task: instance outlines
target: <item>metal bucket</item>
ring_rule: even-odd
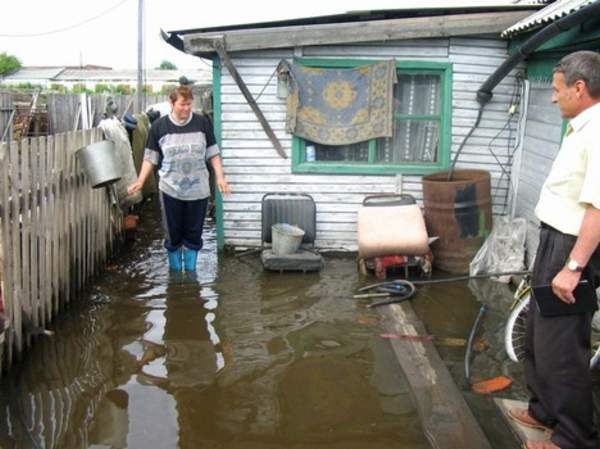
[[[489,172],[481,170],[455,170],[451,181],[447,180],[449,172],[441,172],[423,177],[423,196],[425,219],[429,236],[438,236],[439,240],[430,245],[434,256],[434,265],[443,270],[453,273],[468,273],[470,262],[491,231],[492,223],[490,176]]]
[[[114,143],[108,140],[104,140],[81,148],[75,152],[93,188],[100,188],[117,181],[121,178],[121,169],[120,169]]]
[[[291,254],[297,252],[299,248],[305,233],[301,228],[285,223],[277,223],[272,226],[272,250],[274,254],[279,256]]]

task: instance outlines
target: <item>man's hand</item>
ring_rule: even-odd
[[[582,273],[571,271],[565,267],[552,279],[552,290],[562,301],[568,304],[572,304],[575,303],[575,298],[573,292],[578,284]]]

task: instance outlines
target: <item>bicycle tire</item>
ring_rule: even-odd
[[[600,362],[600,339],[596,338],[593,338],[594,336],[594,332],[592,332],[592,344],[591,350],[592,352],[592,356],[590,360],[590,369],[596,368]]]
[[[526,322],[530,299],[530,295],[528,294],[519,301],[519,302],[511,312],[507,321],[505,329],[505,350],[510,359],[514,362],[518,362],[523,360],[524,353],[525,337]]]
[[[505,350],[510,359],[514,362],[519,362],[523,360],[524,352],[525,334],[527,313],[530,300],[530,294],[522,299],[512,311],[508,318],[505,330]],[[592,338],[592,356],[590,360],[590,369],[597,367],[600,362],[600,339],[596,338]]]

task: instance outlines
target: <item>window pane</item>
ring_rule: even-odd
[[[398,74],[398,82],[395,86],[394,90],[395,108],[396,114],[409,115],[438,115],[440,112],[440,76],[419,74],[414,75],[406,74]]]
[[[306,162],[319,161],[343,161],[364,162],[368,160],[368,142],[362,142],[355,144],[340,146],[332,146],[309,142],[306,142]],[[313,151],[310,146],[314,147],[314,159],[312,156]]]
[[[397,120],[395,124],[394,135],[393,139],[377,139],[376,144],[376,162],[381,163],[388,163],[427,162],[431,163],[437,161],[437,152],[439,144],[439,122],[433,121]]]

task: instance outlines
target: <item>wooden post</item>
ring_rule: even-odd
[[[252,95],[236,68],[225,49],[224,38],[218,38],[213,41],[214,48],[222,62],[227,68],[251,108],[255,114],[261,125],[278,154],[286,160],[287,156],[281,144]]]

